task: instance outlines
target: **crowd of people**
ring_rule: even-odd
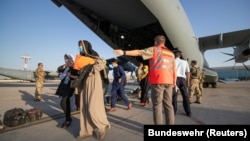
[[[74,57],[67,54],[64,55],[65,64],[57,68],[61,79],[61,81],[55,93],[57,95],[61,98],[60,104],[65,116],[65,121],[58,127],[67,128],[71,125],[72,120],[71,115],[72,109],[70,105],[72,104],[71,98],[73,97],[77,108],[76,109],[80,111],[80,129],[78,138],[80,139],[91,136],[95,133],[100,140],[105,138],[106,130],[110,128],[110,124],[107,118],[107,112],[112,112],[116,111],[116,107],[117,95],[124,101],[128,111],[132,108],[132,104],[124,94],[124,85],[126,78],[125,72],[116,59],[112,61],[114,79],[113,79],[111,92],[111,108],[106,111],[104,95],[107,91],[109,83],[108,74],[105,61],[96,51],[92,49],[91,43],[85,40],[80,40],[78,43],[79,54]],[[155,37],[153,46],[142,50],[131,50],[127,51],[121,50],[114,50],[114,53],[118,55],[137,56],[141,56],[143,60],[138,67],[137,74],[137,80],[140,86],[141,93],[140,98],[140,105],[146,107],[149,102],[149,97],[148,93],[151,88],[151,98],[153,109],[153,120],[155,125],[170,124],[175,124],[175,115],[177,111],[177,100],[178,90],[181,94],[183,99],[183,106],[187,116],[191,116],[190,104],[193,103],[193,97],[195,94],[196,98],[195,103],[201,103],[201,97],[203,93],[201,84],[204,78],[204,74],[201,69],[197,66],[197,62],[194,60],[191,61],[191,68],[186,60],[183,61],[181,51],[177,50],[173,52],[165,46],[166,37],[160,35]],[[35,101],[41,101],[41,94],[45,73],[42,68],[43,64],[39,63],[35,74],[37,77],[35,96]],[[162,107],[164,110],[165,121],[163,119]]]

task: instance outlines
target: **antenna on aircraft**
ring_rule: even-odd
[[[24,59],[24,71],[27,71],[28,69],[28,59],[29,61],[32,57],[28,55],[21,56],[22,59]]]

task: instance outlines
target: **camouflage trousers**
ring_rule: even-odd
[[[199,87],[201,96],[203,96],[203,83],[200,82]]]
[[[36,84],[35,97],[35,99],[41,99],[41,95],[43,88],[43,82],[41,82],[37,81]]]
[[[189,91],[190,92],[189,96],[189,100],[191,104],[193,100],[193,96],[196,95],[196,102],[201,102],[201,94],[199,84],[199,80],[197,79],[191,79]]]

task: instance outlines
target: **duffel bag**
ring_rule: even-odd
[[[25,123],[26,121],[26,112],[21,108],[13,108],[15,109],[11,109],[5,112],[3,120],[4,125],[10,127],[17,126]]]
[[[27,111],[26,112],[26,117],[27,121],[33,121],[41,119],[43,114],[42,110],[39,108],[33,108]]]

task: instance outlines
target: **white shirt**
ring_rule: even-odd
[[[181,77],[186,78],[186,73],[189,72],[190,72],[190,70],[188,62],[179,58],[177,58],[175,59],[177,71],[177,77]]]

